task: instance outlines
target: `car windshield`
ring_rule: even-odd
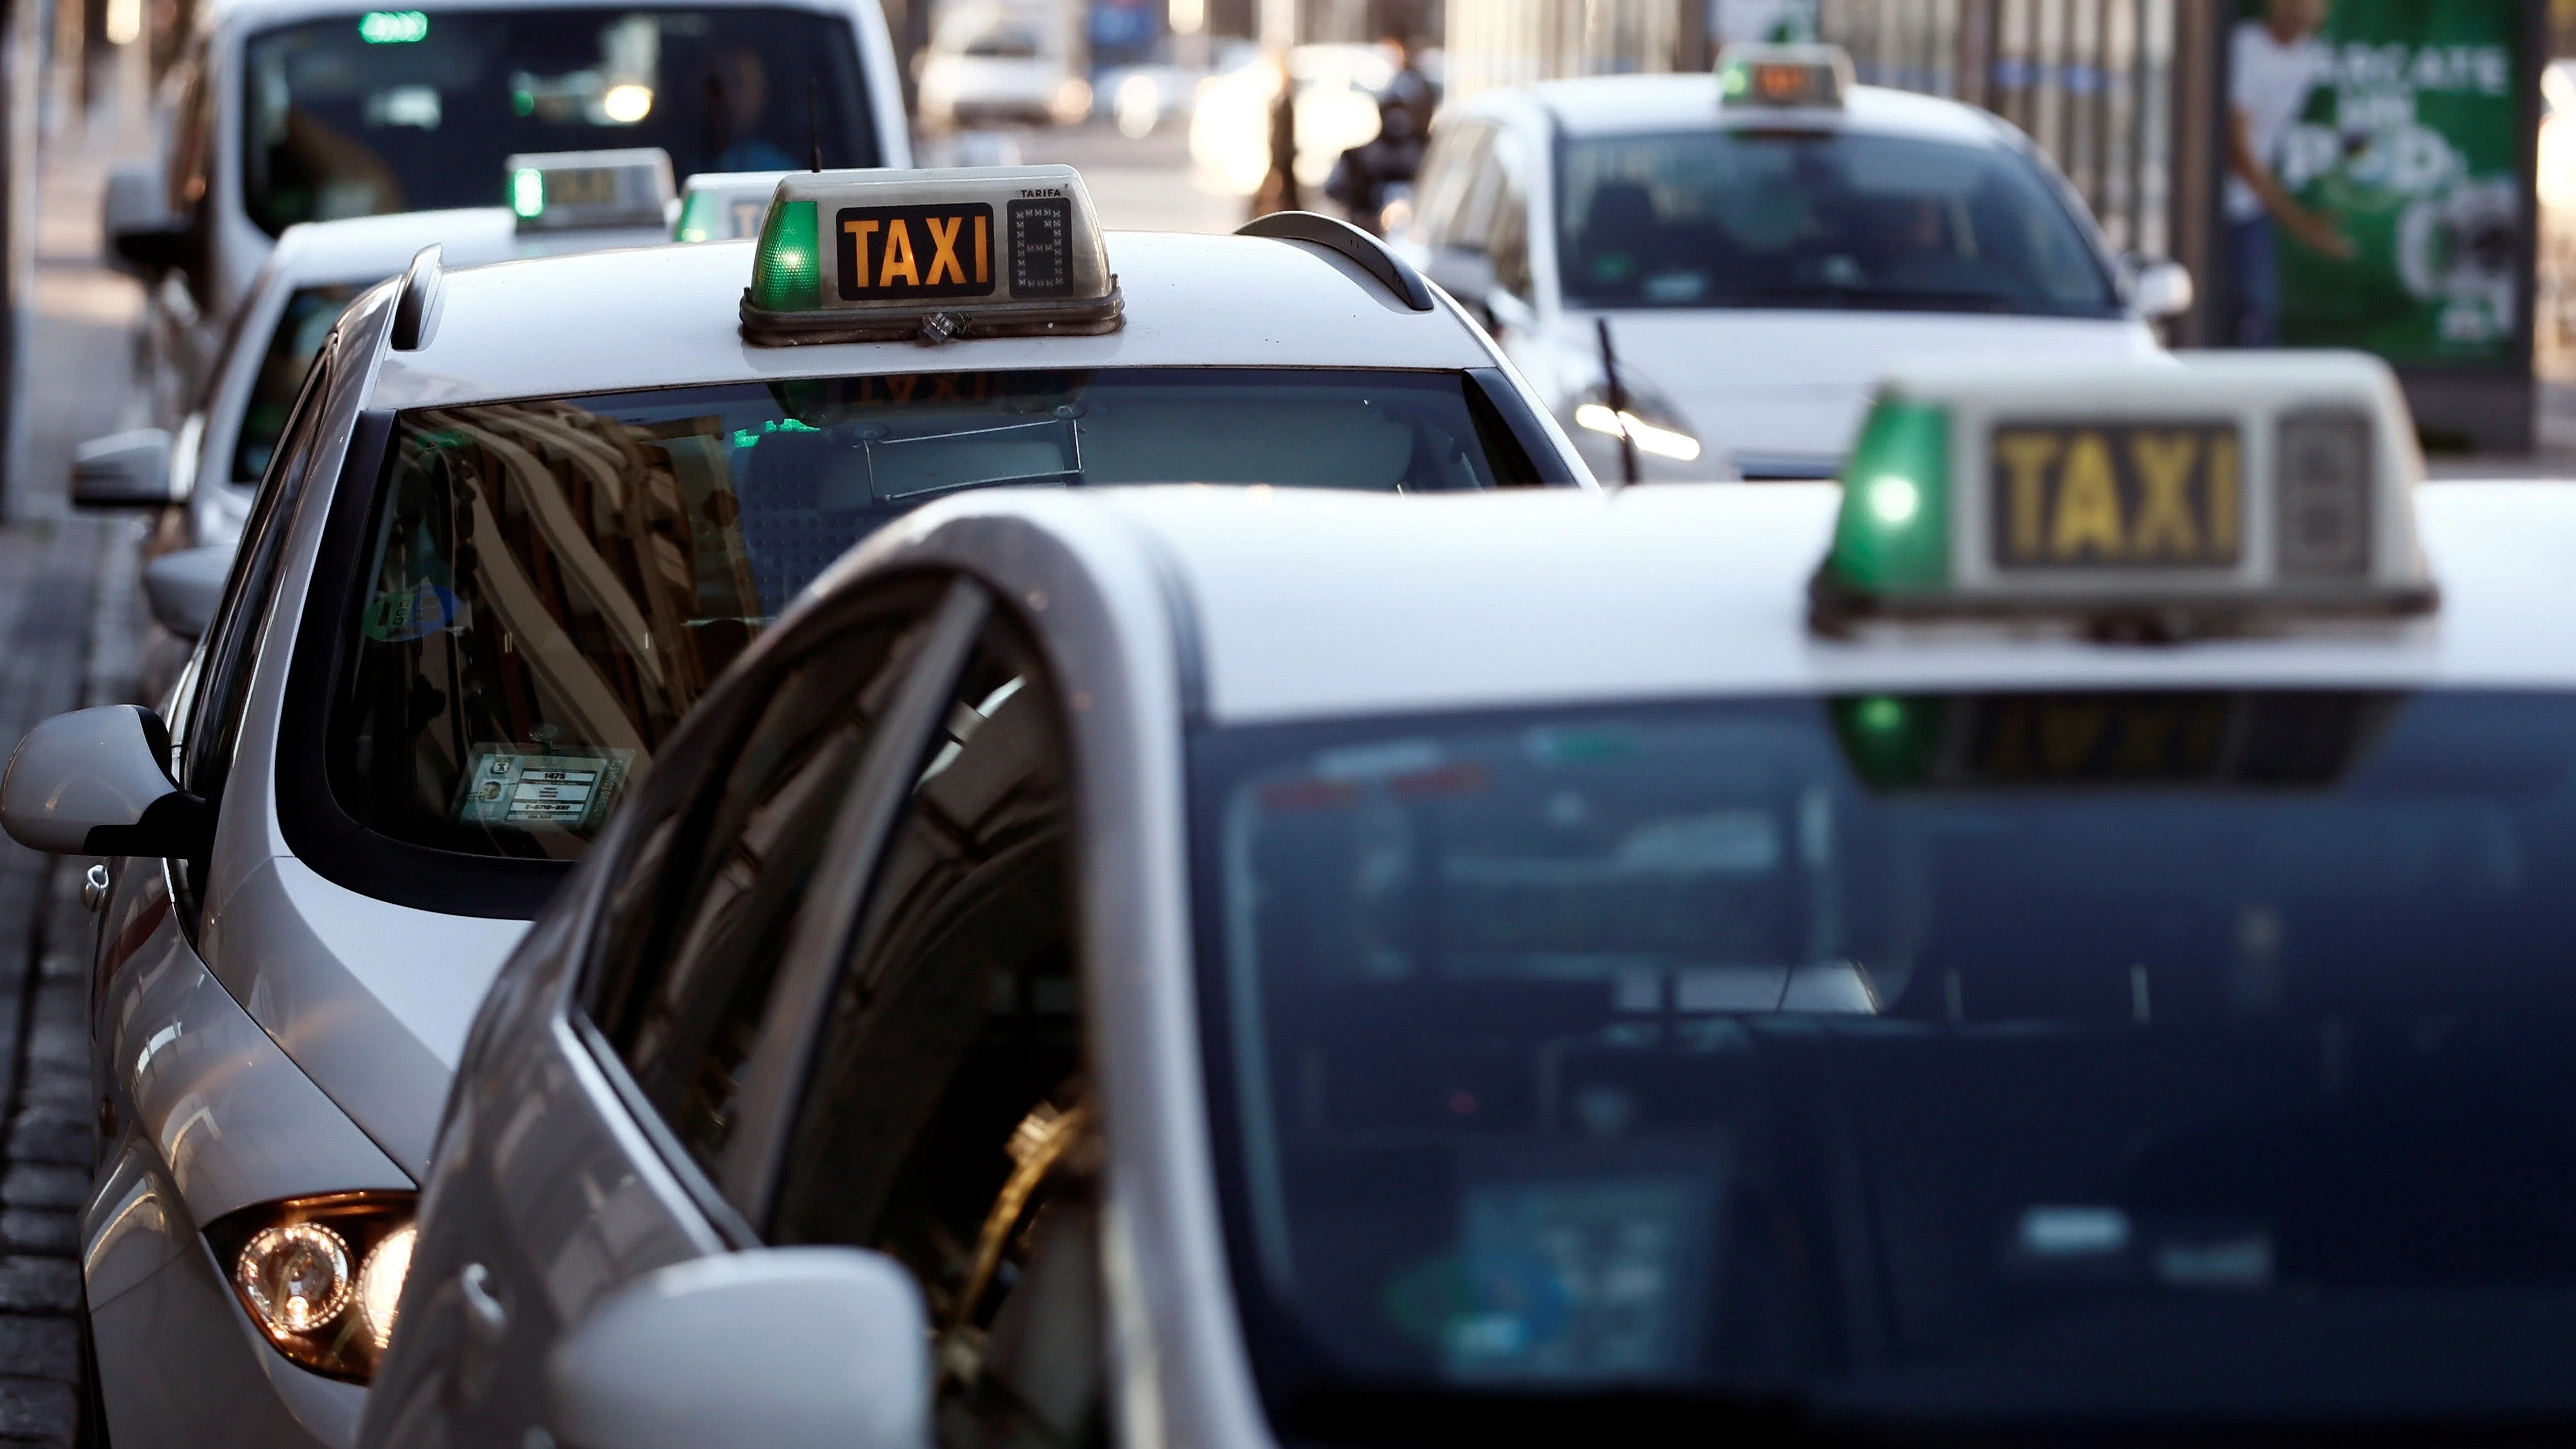
[[[817,144],[829,166],[874,166],[879,160],[847,20],[802,9],[729,7],[703,10],[591,8],[373,12],[311,21],[255,34],[247,44],[243,147],[244,204],[252,220],[273,235],[296,222],[505,203],[505,158],[513,154],[637,147],[663,148],[680,178],[701,171],[758,171],[803,166]]]
[[[355,284],[297,288],[289,297],[264,352],[242,414],[230,475],[234,484],[254,486],[265,473],[306,373],[338,317],[363,288]]]
[[[403,841],[474,854],[562,858],[577,855],[709,681],[825,566],[886,521],[938,497],[987,486],[1063,487],[1183,481],[1395,491],[1474,489],[1536,476],[1477,382],[1458,372],[1127,368],[1092,372],[944,373],[713,386],[421,410],[400,416],[358,595],[349,605],[343,692],[332,707],[328,764],[337,798],[356,822]]]
[[[2269,693],[1871,695],[1213,731],[1194,741],[1194,852],[1210,1075],[1236,1279],[1264,1392],[1287,1440],[1416,1395],[1450,1406],[1747,1402],[1869,1420],[2115,1425],[2552,1416],[2576,1410],[2561,1352],[2576,1327],[2576,781],[2576,695]]]
[[[1563,149],[1560,219],[1563,287],[1570,302],[1601,307],[1812,307],[2082,315],[2110,315],[2119,306],[2109,278],[2068,203],[2031,159],[2004,148],[1843,131],[1735,129],[1571,141]]]

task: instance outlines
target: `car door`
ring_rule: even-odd
[[[183,787],[218,805],[248,698],[249,683],[291,525],[308,473],[308,461],[335,365],[336,347],[327,345],[297,397],[272,471],[259,492],[217,614],[189,670],[168,722],[174,737],[173,770]],[[117,971],[173,913],[190,949],[195,945],[208,861],[124,859],[114,862],[93,964],[92,1022],[100,1047],[112,1047],[110,1024],[118,1018]],[[130,1111],[123,1084],[114,1077],[117,1051],[93,1051],[104,1121],[112,1124]]]
[[[865,782],[902,776],[917,758],[985,608],[979,589],[926,577],[886,584],[820,608],[746,658],[669,743],[637,798],[500,977],[468,1043],[424,1200],[421,1238],[397,1333],[360,1431],[362,1444],[519,1443],[541,1412],[545,1351],[601,1295],[654,1267],[759,1241],[718,1180],[743,1117],[742,1088],[780,1050],[802,1050],[803,1028],[775,1029],[766,1018],[782,972],[813,939],[837,938],[856,889],[830,889],[871,842]]]
[[[1105,1439],[1098,1190],[1106,1146],[1093,1090],[1076,904],[1079,862],[1066,717],[1034,641],[1007,617],[995,615],[948,691],[941,721],[875,863],[843,949],[824,954],[806,992],[782,991],[775,1017],[808,1014],[819,1026],[777,1111],[746,1116],[755,1136],[731,1161],[731,1193],[771,1245],[846,1244],[885,1253],[910,1270],[930,1309],[938,1381],[934,1424],[942,1446],[1074,1446]]]

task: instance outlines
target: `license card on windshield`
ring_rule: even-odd
[[[553,753],[502,744],[473,750],[456,813],[457,823],[514,829],[556,829],[586,831],[604,823],[626,779],[632,751],[622,749]]]
[[[2223,568],[2236,566],[2242,548],[2243,510],[2238,429],[2233,422],[2121,423],[2097,426],[2078,423],[2004,421],[1993,428],[1990,451],[1994,564],[2004,570]]]

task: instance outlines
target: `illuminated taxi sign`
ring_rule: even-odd
[[[779,181],[790,173],[769,170],[765,172],[702,173],[687,178],[673,240],[684,243],[750,239],[759,235]]]
[[[663,227],[670,224],[670,208],[676,197],[670,158],[660,147],[512,155],[506,159],[507,199],[521,233],[589,229]]]
[[[1822,44],[1730,44],[1723,49],[1715,66],[1722,104],[1788,108],[1839,108],[1852,81],[1852,62],[1840,46]]]
[[[2408,412],[2387,365],[2360,353],[2309,352],[2146,360],[2089,367],[1950,367],[1899,374],[1885,385],[1844,471],[1844,495],[1834,541],[1813,585],[1815,622],[1828,629],[1866,618],[2049,613],[2152,633],[2218,627],[2251,617],[2308,613],[2398,613],[2431,608],[2435,598],[2416,543],[2411,491],[2423,471]]]
[[[764,345],[920,338],[1103,333],[1119,327],[1123,304],[1083,181],[1070,166],[787,173],[780,180],[755,254],[753,279],[741,313],[744,339]]]

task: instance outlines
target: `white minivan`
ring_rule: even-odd
[[[209,0],[163,90],[161,159],[111,178],[106,223],[112,260],[150,281],[151,421],[174,424],[197,394],[230,319],[281,233],[296,223],[422,210],[492,206],[507,201],[506,157],[533,153],[660,147],[677,175],[804,166],[910,165],[900,86],[878,0],[704,0],[644,6],[595,0],[454,0],[427,9],[369,10],[351,0]]]

